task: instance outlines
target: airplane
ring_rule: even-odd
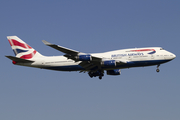
[[[61,52],[66,53],[62,56],[46,56],[42,55],[22,40],[16,36],[7,36],[7,38],[15,54],[15,58],[14,56],[5,56],[10,59],[11,59],[13,64],[16,65],[39,68],[44,69],[54,70],[61,71],[73,71],[88,72],[88,73],[91,78],[93,77],[97,77],[98,76],[101,80],[104,75],[104,71],[106,71],[108,76],[109,75],[120,75],[121,73],[121,69],[129,68],[134,67],[141,67],[157,65],[157,67],[156,71],[159,72],[159,65],[170,61],[177,57],[176,56],[176,55],[160,47],[154,47],[138,48],[124,49],[112,51],[101,53],[94,53],[90,54],[81,52],[64,47],[54,44],[52,44],[44,40],[41,41],[46,45],[55,49]]]

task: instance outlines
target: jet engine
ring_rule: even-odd
[[[110,60],[106,61],[102,61],[101,65],[102,64],[104,66],[116,66],[116,61],[114,60]]]
[[[76,59],[79,61],[91,61],[92,59],[91,55],[79,55],[75,57],[77,58]]]
[[[120,75],[121,74],[121,70],[119,69],[115,69],[113,70],[107,70],[107,75]]]
[[[64,56],[68,58],[68,59],[72,59],[76,61],[91,61],[92,59],[91,55],[87,54],[82,55],[78,55],[74,56],[74,55],[65,54]]]

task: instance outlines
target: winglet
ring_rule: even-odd
[[[41,41],[46,45],[50,45],[52,44],[44,40]]]

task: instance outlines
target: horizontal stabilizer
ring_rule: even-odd
[[[25,63],[30,63],[35,62],[30,60],[29,60],[16,57],[12,56],[5,56],[8,58],[16,62]]]

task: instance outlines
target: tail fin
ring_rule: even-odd
[[[14,52],[16,57],[24,59],[31,59],[33,58],[43,56],[39,53],[34,49],[27,44],[19,38],[16,36],[7,36],[7,38]]]

